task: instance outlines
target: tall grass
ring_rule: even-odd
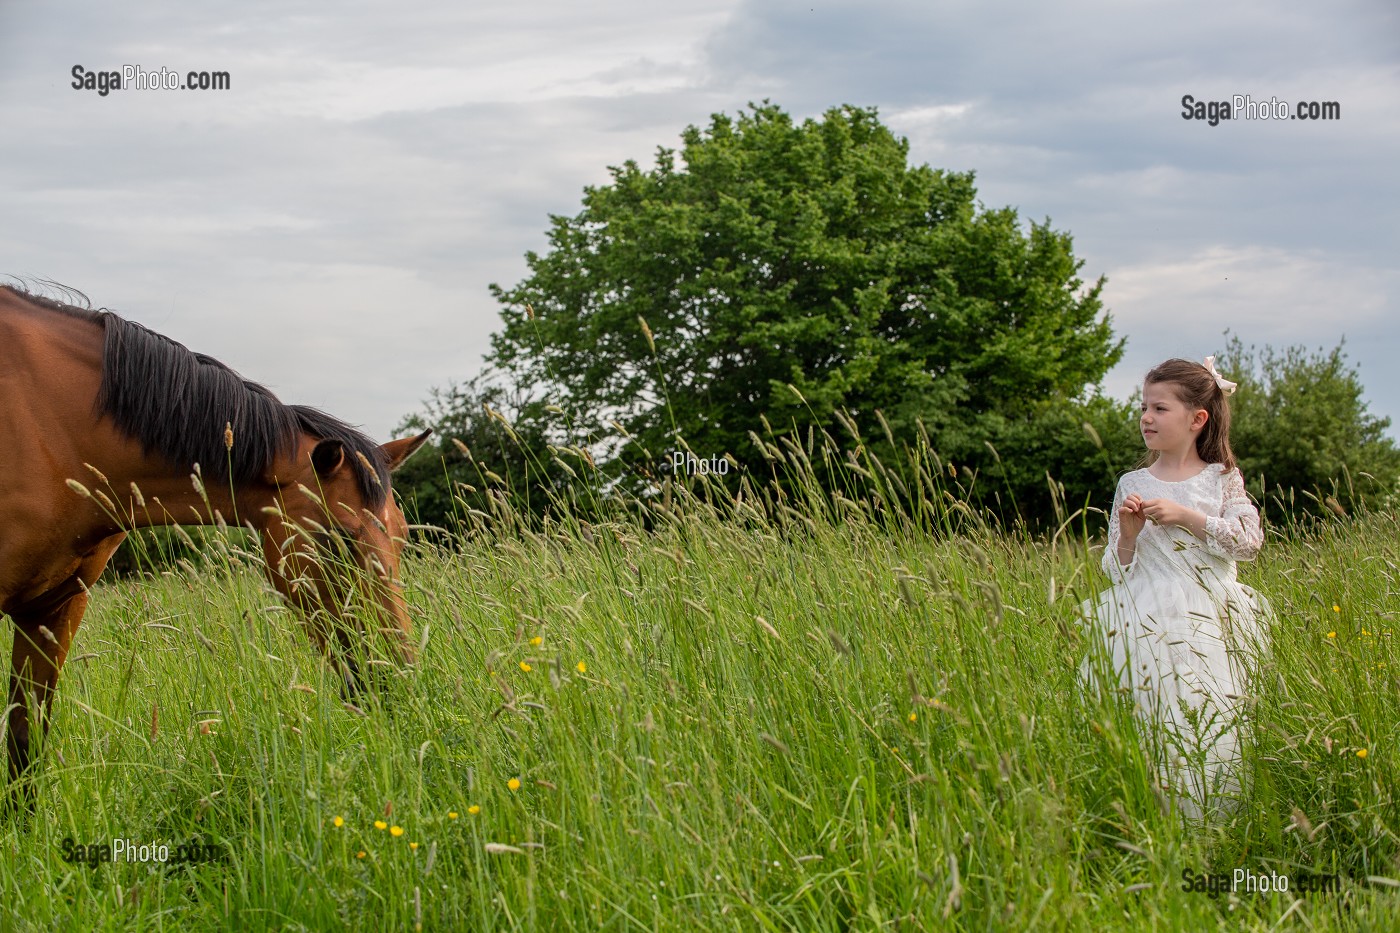
[[[1118,698],[1086,695],[1076,673],[1088,643],[1077,607],[1103,587],[1090,516],[1069,509],[1048,539],[994,527],[974,506],[974,484],[917,440],[897,465],[870,457],[850,426],[848,443],[758,436],[774,475],[730,490],[704,478],[671,480],[653,496],[609,499],[603,522],[581,519],[564,490],[547,520],[533,521],[497,495],[457,539],[419,545],[404,569],[423,650],[419,666],[354,704],[259,574],[257,551],[227,537],[214,562],[99,586],[61,682],[32,819],[5,821],[1,928],[586,929],[1274,929],[1281,921],[1316,929],[1385,928],[1397,911],[1397,663],[1391,641],[1400,567],[1400,524],[1393,513],[1339,518],[1310,534],[1276,535],[1243,577],[1273,602],[1272,647],[1256,678],[1247,798],[1224,824],[1189,826],[1155,786],[1150,737]],[[1183,874],[1183,870],[1340,874],[1342,893],[1203,895],[1181,891]],[[226,859],[193,865],[68,864],[63,840],[108,845],[114,837],[172,846],[194,839],[223,847]],[[819,470],[844,478],[829,492],[815,481]]]

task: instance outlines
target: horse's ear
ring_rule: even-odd
[[[394,440],[381,445],[381,450],[385,455],[390,471],[396,470],[414,453],[422,446],[433,433],[431,428],[416,436]]]
[[[344,444],[337,440],[321,440],[311,453],[312,464],[317,476],[328,477],[343,465],[345,458]]]

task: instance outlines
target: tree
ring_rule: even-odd
[[[981,210],[971,174],[908,166],[908,144],[881,124],[874,109],[843,107],[798,124],[774,105],[763,104],[732,118],[716,114],[707,129],[686,128],[681,152],[660,148],[651,171],[630,162],[611,168],[611,184],[587,188],[577,216],[552,216],[548,251],[526,254],[530,274],[513,288],[491,287],[503,307],[504,328],[493,337],[492,361],[535,397],[552,400],[591,443],[602,441],[615,420],[638,442],[615,450],[620,462],[637,469],[684,441],[697,453],[757,465],[759,454],[747,437],[766,417],[778,434],[829,426],[837,409],[849,411],[865,434],[878,437],[877,409],[898,435],[911,438],[920,419],[942,455],[981,470],[995,467],[989,446],[1031,435],[1042,418],[1063,415],[1122,355],[1099,299],[1103,279],[1084,289],[1070,236],[1039,223],[1024,229],[1014,209]],[[1015,495],[1046,500],[1043,463],[1037,463],[1032,484]]]
[[[491,491],[499,492],[512,508],[540,515],[549,509],[551,492],[559,488],[569,469],[555,453],[549,441],[562,433],[544,404],[525,399],[521,393],[491,381],[492,372],[431,392],[423,413],[405,418],[397,433],[416,432],[432,426],[434,434],[429,447],[404,464],[393,480],[411,521],[459,530],[469,509],[492,515]]]
[[[1379,497],[1396,492],[1400,477],[1400,451],[1385,433],[1391,420],[1370,415],[1358,371],[1347,364],[1343,341],[1329,352],[1292,346],[1279,353],[1267,346],[1261,351],[1244,347],[1238,336],[1230,336],[1218,366],[1240,387],[1231,398],[1231,443],[1251,491],[1276,521],[1284,517],[1286,505],[1316,512],[1330,495],[1347,512],[1377,502]]]

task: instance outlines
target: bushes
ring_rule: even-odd
[[[1278,353],[1266,345],[1262,351],[1244,347],[1237,336],[1230,338],[1220,364],[1223,372],[1241,386],[1232,399],[1232,443],[1250,490],[1274,522],[1337,508],[1349,512],[1385,505],[1388,496],[1392,507],[1400,480],[1400,451],[1385,433],[1391,420],[1370,415],[1357,369],[1347,365],[1342,342],[1328,352],[1293,346]]]

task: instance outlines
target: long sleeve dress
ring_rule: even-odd
[[[1236,560],[1253,560],[1263,542],[1258,513],[1246,494],[1241,472],[1212,463],[1195,476],[1179,482],[1163,481],[1144,468],[1122,476],[1115,496],[1103,566],[1114,585],[1082,608],[1097,632],[1101,653],[1092,650],[1080,673],[1092,684],[1105,661],[1112,680],[1133,694],[1140,714],[1163,727],[1158,734],[1165,742],[1162,782],[1177,792],[1182,811],[1191,816],[1229,804],[1221,800],[1238,792],[1238,735],[1251,658],[1263,646],[1263,628],[1271,610],[1263,597],[1237,580]],[[1138,535],[1132,563],[1123,567],[1117,553],[1120,536],[1118,510],[1133,492],[1143,499],[1166,498],[1207,515],[1204,542],[1184,529],[1148,523]]]

